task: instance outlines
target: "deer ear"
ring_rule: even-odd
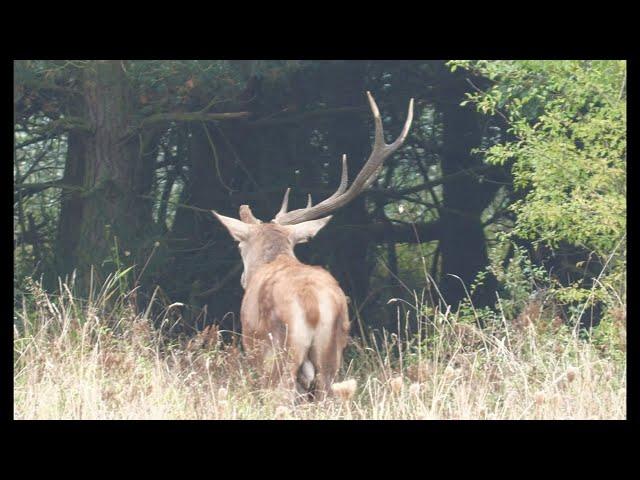
[[[332,216],[328,216],[316,220],[312,220],[289,226],[290,232],[290,238],[292,238],[294,244],[304,243],[312,238],[331,220]]]
[[[231,235],[236,241],[240,242],[245,240],[248,238],[250,231],[250,225],[239,220],[229,217],[221,215],[216,212],[212,210],[212,212],[217,219],[225,226]]]

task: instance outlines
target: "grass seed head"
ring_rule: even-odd
[[[228,391],[226,387],[221,387],[218,389],[217,396],[219,399],[223,399],[227,397],[228,393]]]
[[[291,412],[289,408],[285,406],[281,405],[280,405],[276,408],[275,415],[275,419],[279,420],[283,420],[289,418]]]
[[[412,383],[409,388],[409,391],[411,395],[417,396],[420,392],[420,384],[418,383]]]
[[[449,365],[445,368],[444,373],[444,375],[446,379],[450,379],[454,377],[456,373],[455,369],[451,366]]]
[[[390,382],[390,386],[392,391],[397,394],[401,392],[403,385],[403,379],[401,376],[397,376],[393,378],[392,378]]]
[[[357,385],[357,381],[354,379],[350,379],[339,383],[334,383],[331,388],[333,393],[339,398],[344,401],[348,401],[354,396]]]

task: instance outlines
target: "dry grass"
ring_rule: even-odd
[[[334,397],[321,403],[293,404],[284,400],[283,392],[261,389],[260,379],[248,369],[238,346],[221,344],[218,333],[213,327],[190,339],[167,341],[142,314],[136,315],[122,304],[112,306],[118,282],[111,282],[87,302],[80,303],[63,284],[55,301],[33,283],[27,299],[16,311],[14,338],[15,419],[624,419],[626,415],[626,364],[623,355],[612,357],[564,327],[540,328],[534,323],[518,329],[502,326],[480,330],[473,325],[458,322],[454,316],[440,313],[420,318],[425,327],[420,336],[408,338],[386,335],[378,342],[358,340],[349,345]]]

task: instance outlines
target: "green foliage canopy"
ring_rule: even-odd
[[[563,241],[582,247],[603,256],[610,254],[623,238],[626,230],[626,61],[451,61],[451,69],[464,68],[491,80],[492,84],[485,92],[478,89],[467,97],[481,112],[501,115],[509,124],[510,141],[492,146],[485,152],[488,163],[499,164],[512,161],[515,186],[527,189],[527,195],[510,207],[518,214],[514,233],[526,238],[542,241],[552,247]]]

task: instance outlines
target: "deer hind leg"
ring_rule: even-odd
[[[261,373],[261,388],[265,388],[268,395],[275,395],[276,400],[285,404],[294,403],[296,396],[293,382],[291,379],[291,372],[290,361],[288,357],[288,351],[281,345],[268,344],[264,342],[259,360]]]
[[[342,361],[342,354],[347,342],[349,322],[345,312],[341,314],[327,318],[317,330],[310,352],[310,358],[315,368],[316,372],[314,395],[316,399],[320,400],[332,395],[331,386],[335,378]]]
[[[260,375],[260,382],[263,388],[273,389],[280,384],[281,378],[287,376],[283,374],[287,367],[286,356],[284,348],[286,333],[284,328],[278,328],[281,326],[277,326],[266,332],[260,332],[260,335],[248,336],[245,344],[245,348],[248,353],[250,363]]]
[[[290,345],[286,350],[281,348],[277,351],[271,351],[268,358],[265,358],[265,363],[269,365],[268,370],[268,384],[281,401],[292,404],[302,399],[308,395],[308,391],[303,388],[298,380],[306,355],[306,351],[301,350],[294,345]]]
[[[276,353],[273,344],[270,340],[265,339],[263,335],[259,335],[254,332],[243,333],[243,345],[245,357],[250,368],[257,376],[257,380],[261,388],[268,388],[272,387],[272,380],[278,370],[276,362]]]
[[[306,391],[300,387],[298,380],[300,372],[307,373],[308,369],[302,368],[308,353],[308,346],[299,343],[298,339],[283,328],[284,335],[272,335],[269,341],[263,342],[260,356],[263,387],[273,391],[285,402],[294,401],[301,395],[306,395]]]
[[[336,356],[335,344],[327,344],[325,345],[314,345],[311,350],[310,355],[311,361],[314,365],[316,374],[315,376],[313,394],[314,399],[320,401],[331,395],[331,386],[337,372],[338,366]]]
[[[336,333],[335,322],[331,322],[318,329],[309,353],[309,357],[314,367],[316,373],[315,377],[313,395],[316,400],[322,400],[331,395],[331,387],[340,364],[340,354],[338,346],[336,342]]]
[[[314,368],[308,357],[313,335],[313,329],[306,319],[310,313],[308,308],[303,308],[307,306],[297,298],[290,305],[290,311],[288,312],[285,342],[286,346],[286,366],[282,369],[287,378],[282,377],[280,385],[296,394],[297,399],[301,400],[308,396],[315,373]]]
[[[310,393],[315,375],[315,370],[313,365],[308,356],[309,352],[310,336],[302,342],[299,337],[291,339],[287,347],[287,366],[285,371],[287,375],[286,381],[281,382],[281,386],[290,390],[295,393],[296,400],[307,400]]]

